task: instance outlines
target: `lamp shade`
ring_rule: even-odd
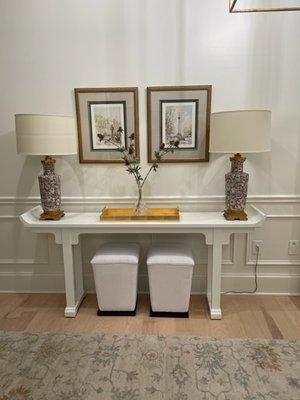
[[[210,153],[251,153],[268,152],[271,148],[270,143],[271,121],[271,111],[261,110],[245,110],[241,111],[219,112],[211,114],[210,145]]]
[[[44,115],[29,114],[17,114],[15,117],[17,148],[18,153],[21,153],[31,155],[62,155],[77,154],[77,145],[75,133],[75,122],[73,116]]]

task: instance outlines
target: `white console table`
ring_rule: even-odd
[[[50,233],[54,235],[56,243],[62,245],[65,280],[66,300],[65,317],[75,317],[85,293],[83,284],[81,252],[79,238],[80,234],[119,233],[175,233],[182,234],[186,233],[203,234],[208,246],[207,289],[206,293],[212,319],[221,319],[222,315],[220,302],[221,296],[221,280],[222,246],[229,243],[231,233],[248,233],[262,225],[266,216],[254,206],[249,206],[247,210],[248,221],[226,221],[221,212],[181,212],[179,221],[148,221],[104,222],[99,219],[100,212],[68,212],[60,221],[39,221],[39,217],[42,207],[38,206],[19,216],[24,226],[37,233]]]

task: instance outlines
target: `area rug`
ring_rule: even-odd
[[[182,336],[174,337],[130,335],[82,334],[63,334],[0,332],[0,400],[78,400],[134,400],[138,399],[173,400],[300,400],[300,341],[220,339]]]

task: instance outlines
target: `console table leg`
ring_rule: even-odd
[[[206,293],[207,300],[209,305],[209,308],[211,308],[212,294],[212,269],[213,267],[212,262],[213,258],[212,251],[212,245],[208,245],[208,253],[207,272]]]
[[[73,253],[74,259],[75,273],[76,293],[77,298],[85,294],[84,288],[83,277],[82,255],[81,250],[81,245],[80,240],[78,244],[73,246]]]
[[[208,246],[208,256],[207,279],[207,298],[210,310],[210,315],[211,319],[221,319],[222,315],[220,303],[221,297],[221,276],[222,254],[222,242],[218,240],[214,240],[213,245]]]
[[[66,300],[65,317],[75,317],[84,295],[82,275],[81,254],[80,248],[80,244],[76,245],[77,249],[75,250],[72,243],[70,236],[67,231],[64,231],[62,237],[63,262],[64,262],[65,287],[66,293]],[[76,256],[74,262],[74,251],[76,251]]]

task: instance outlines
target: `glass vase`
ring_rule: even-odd
[[[141,187],[139,187],[138,190],[138,197],[134,207],[134,214],[137,216],[147,215],[147,207],[145,202],[144,201],[143,196],[143,192]]]

